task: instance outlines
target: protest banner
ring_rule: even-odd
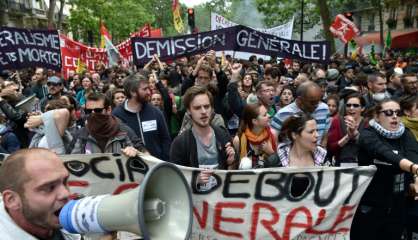
[[[277,36],[278,37],[286,39],[291,39],[293,31],[294,17],[291,17],[293,18],[289,21],[281,25],[271,28],[256,28],[255,30],[265,33]],[[229,20],[223,16],[214,12],[211,12],[211,30],[216,30],[230,27],[238,25],[238,24],[233,22]]]
[[[326,167],[304,168],[275,168],[239,171],[233,171],[215,170],[209,184],[203,185],[197,184],[197,177],[199,169],[179,166],[190,185],[193,196],[193,239],[335,239],[348,239],[352,220],[360,199],[371,180],[376,169],[374,166],[364,167],[338,168]],[[127,158],[118,154],[96,154],[88,155],[76,154],[59,156],[64,160],[64,164],[70,174],[68,184],[72,193],[87,196],[105,194],[118,194],[138,186],[149,169],[160,161],[150,156],[142,155],[132,158]],[[306,181],[302,185],[300,179]]]
[[[244,26],[240,25],[212,31],[167,38],[141,38],[135,37],[131,39],[135,65],[143,65],[151,59],[153,54],[157,54],[163,61],[200,53],[210,50],[220,51],[227,50],[247,52],[280,57],[285,58],[293,58],[324,63],[328,62],[330,57],[330,44],[326,41],[310,42],[290,40],[285,39],[258,31]]]
[[[61,71],[61,60],[59,36],[57,30],[35,30],[6,27],[0,27],[0,70],[7,69],[20,69],[30,67],[42,67],[58,71]]]
[[[127,66],[128,66],[130,62],[133,62],[132,49],[131,38],[129,38],[115,46],[118,50],[123,63]],[[134,36],[141,37],[162,37],[162,31],[159,27],[159,29],[153,29],[149,24],[145,24],[144,27],[143,27],[136,32],[131,34],[131,37],[136,37]]]
[[[338,14],[330,27],[330,30],[332,34],[346,44],[350,41],[355,37],[359,35],[360,31],[354,23],[354,22],[347,18],[343,15],[342,14]]]
[[[62,34],[61,33],[60,38],[61,54],[63,63],[62,67],[62,71],[66,79],[68,76],[68,72],[71,70],[75,71],[77,69],[77,65],[78,59],[85,65],[87,70],[91,71],[95,69],[96,65],[100,63],[107,63],[107,54],[105,49],[99,48],[95,48],[89,47],[83,44],[73,40]]]

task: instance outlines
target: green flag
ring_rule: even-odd
[[[371,49],[369,59],[371,64],[375,66],[376,64],[377,66],[377,60],[375,54],[375,47],[373,43],[371,46]]]
[[[390,49],[391,47],[392,40],[391,36],[391,32],[392,31],[388,30],[385,42],[385,47],[386,49]]]
[[[349,43],[350,43],[350,47],[353,49],[356,49],[357,45],[357,44],[354,40],[353,38]]]

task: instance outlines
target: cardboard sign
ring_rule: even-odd
[[[197,179],[200,169],[183,167],[179,166],[189,183],[192,190],[193,204],[193,239],[348,239],[352,220],[359,202],[376,170],[375,166],[365,167],[337,168],[328,167],[306,168],[276,168],[241,171],[231,171],[215,170],[210,183],[203,186],[197,184]],[[161,160],[148,156],[143,156],[128,159],[116,154],[94,154],[92,155],[65,155],[61,156],[71,175],[68,181],[71,192],[85,195],[85,196],[110,193],[117,194],[136,187],[142,180],[144,175],[154,165]]]

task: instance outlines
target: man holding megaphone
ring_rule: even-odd
[[[200,86],[193,86],[186,91],[183,102],[192,120],[192,128],[184,132],[175,138],[171,146],[170,157],[170,162],[184,166],[200,168],[206,168],[198,176],[198,183],[203,184],[209,183],[213,172],[212,169],[234,169],[237,157],[231,143],[231,139],[227,130],[222,128],[210,125],[211,116],[213,111],[213,97],[206,87]]]
[[[193,222],[191,191],[186,179],[178,168],[173,164],[161,162],[152,167],[144,177],[139,187],[118,195],[106,195],[92,196],[76,200],[69,201],[70,194],[67,184],[69,174],[63,163],[56,154],[47,149],[39,148],[32,148],[17,151],[6,158],[0,168],[0,240],[70,240],[91,239],[93,238],[81,238],[81,234],[99,233],[103,235],[92,239],[98,240],[107,240],[114,239],[109,233],[117,231],[127,231],[139,235],[141,239],[163,240],[168,239],[178,240],[189,239]]]
[[[66,234],[60,231],[60,225],[58,219],[58,215],[61,209],[68,200],[70,195],[67,184],[69,174],[63,164],[56,154],[46,149],[41,149],[34,148],[20,150],[9,156],[3,163],[0,169],[0,189],[1,193],[0,204],[0,238],[3,240],[27,240],[58,239],[80,239],[80,235],[76,235]]]

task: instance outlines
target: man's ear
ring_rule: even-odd
[[[372,88],[372,84],[369,80],[367,83],[367,88],[370,89]]]
[[[2,198],[6,209],[8,210],[12,210],[16,211],[22,208],[22,200],[20,196],[17,192],[10,190],[4,190],[2,193]]]
[[[294,101],[296,102],[298,106],[300,106],[303,100],[301,96],[297,96]]]
[[[108,114],[111,114],[112,113],[112,109],[111,106],[108,106],[106,110],[107,115]]]

